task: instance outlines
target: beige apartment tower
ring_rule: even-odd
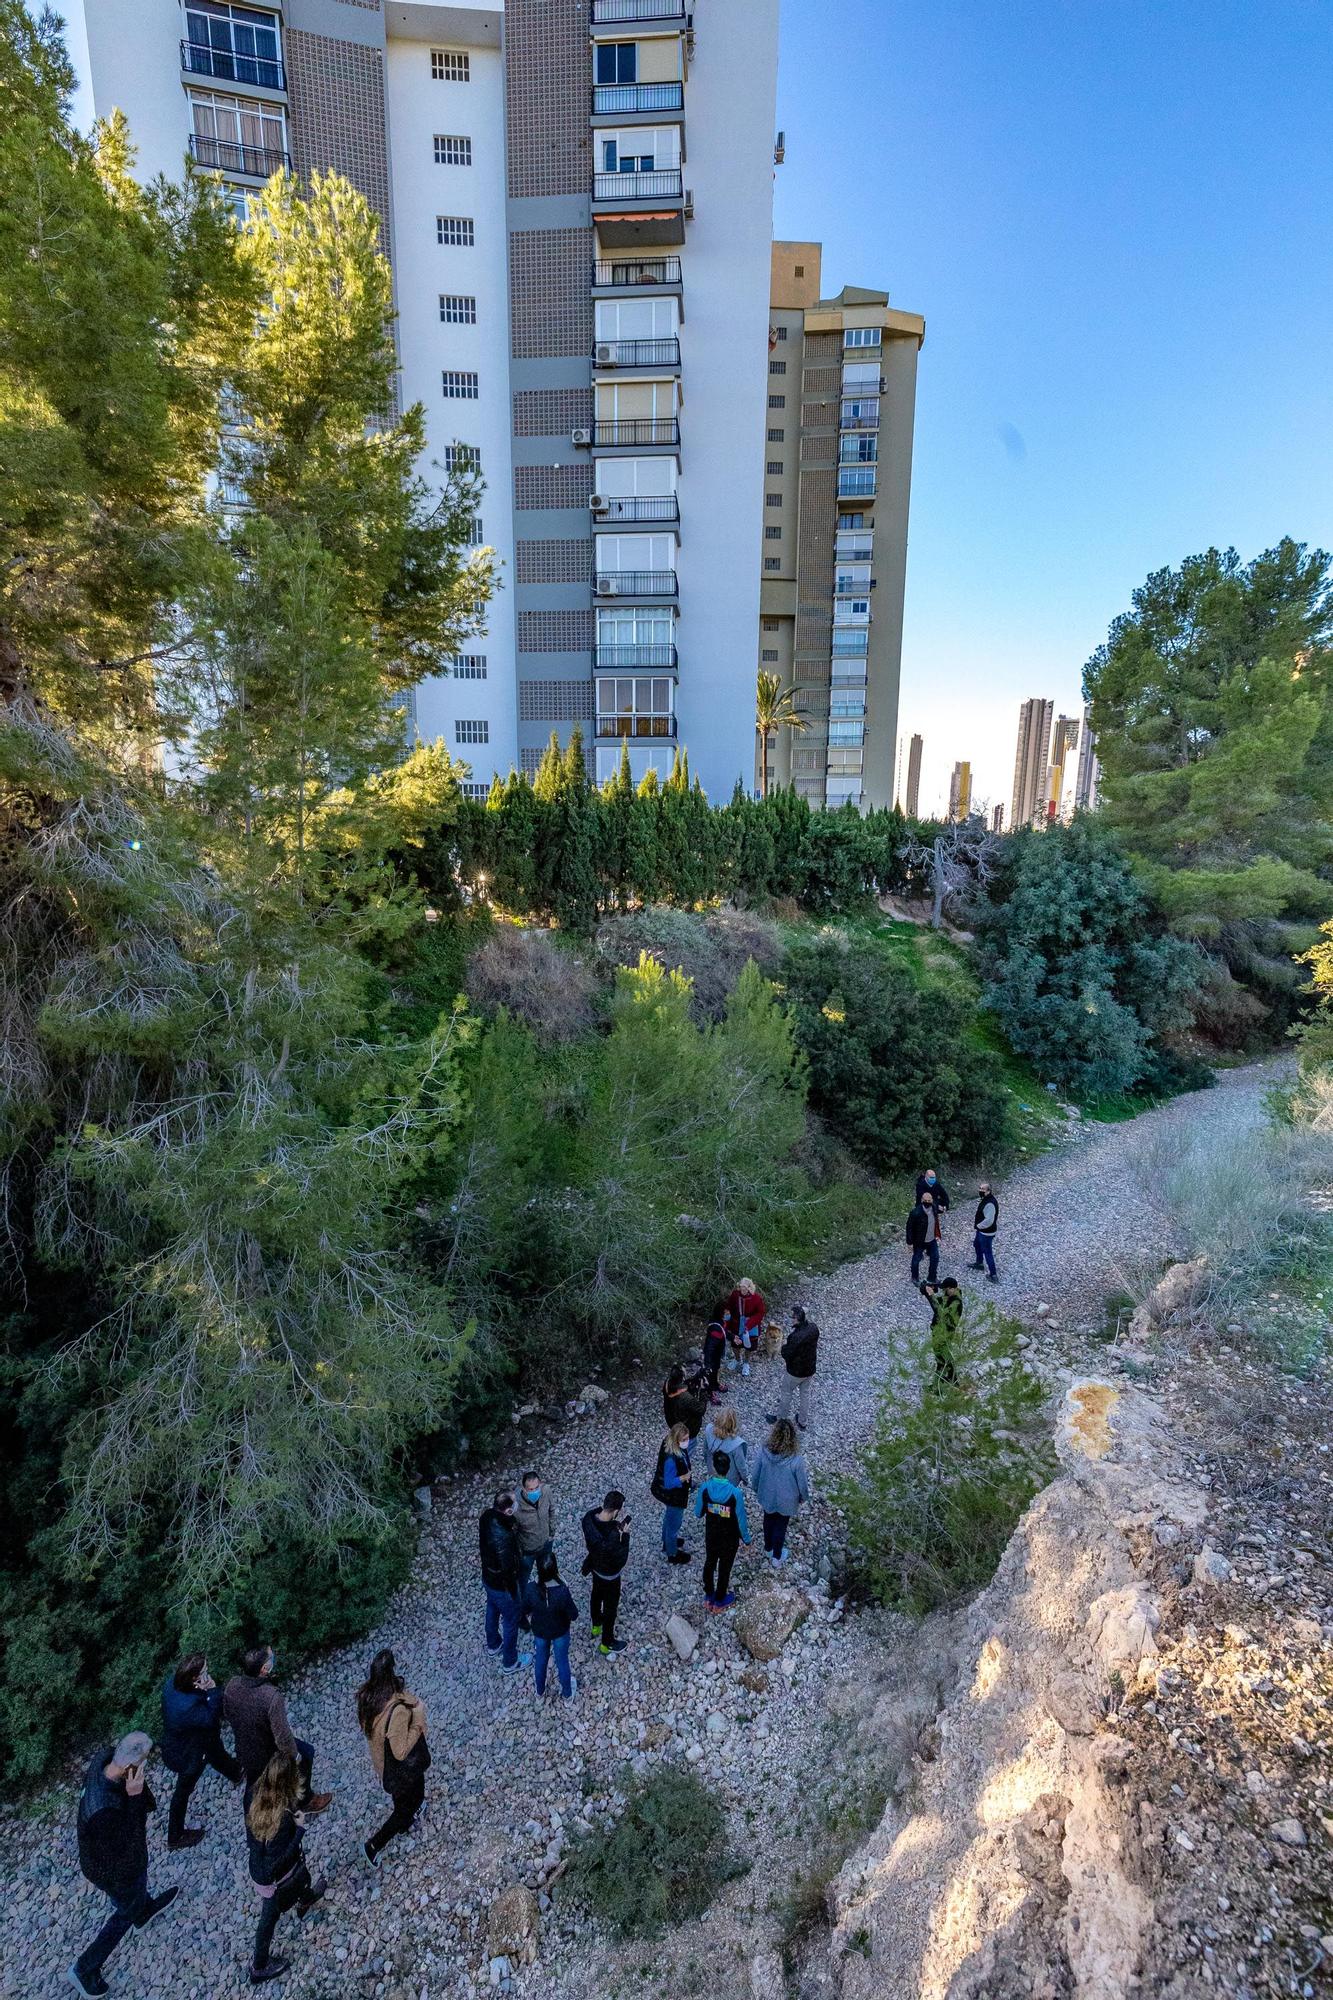
[[[1011,831],[1045,823],[1050,744],[1054,705],[1050,699],[1032,698],[1021,704],[1010,815]]]
[[[889,807],[893,800],[917,357],[925,336],[922,317],[890,308],[888,292],[846,287],[835,297],[821,298],[821,245],[779,241],[773,245],[758,667],[778,674],[808,722],[804,733],[782,732],[773,754],[773,776],[819,806]],[[913,812],[913,770],[908,766],[908,812]],[[919,786],[919,744],[912,747]]]
[[[949,820],[956,822],[966,821],[971,811],[972,777],[970,761],[957,761],[954,765],[950,784],[949,807]]]
[[[910,820],[919,817],[920,784],[923,747],[923,736],[919,733],[914,733],[910,740],[905,791],[905,813]]]

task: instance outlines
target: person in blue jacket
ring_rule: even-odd
[[[534,1639],[533,1663],[535,1688],[538,1697],[544,1696],[549,1662],[554,1657],[562,1697],[570,1700],[578,1688],[569,1666],[570,1629],[578,1615],[576,1603],[560,1576],[557,1558],[550,1551],[538,1557],[537,1574],[525,1586],[523,1605]]]
[[[741,1542],[749,1544],[750,1536],[743,1491],[731,1478],[731,1463],[726,1451],[714,1452],[711,1475],[699,1489],[694,1510],[705,1522],[705,1560],[703,1574],[704,1593],[710,1610],[721,1613],[737,1601],[729,1588],[732,1567]]]
[[[221,1736],[221,1708],[224,1691],[213,1682],[204,1654],[196,1652],[185,1656],[164,1683],[162,1691],[163,1733],[160,1747],[163,1763],[176,1777],[168,1815],[168,1847],[172,1850],[194,1847],[205,1838],[205,1829],[185,1825],[191,1795],[206,1766],[210,1766],[235,1786],[243,1781],[242,1765],[224,1747]]]

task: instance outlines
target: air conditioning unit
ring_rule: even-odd
[[[690,221],[694,220],[694,196],[692,190],[686,189],[684,196],[684,218]]]
[[[571,443],[577,447],[585,447],[591,445],[593,441],[593,432],[591,426],[580,426],[574,428],[571,433]]]
[[[618,351],[615,343],[604,342],[596,344],[594,352],[595,363],[600,366],[607,367],[615,366],[618,358]]]
[[[612,575],[602,575],[596,581],[596,594],[603,597],[618,596],[621,590],[620,580]]]
[[[608,514],[610,510],[610,502],[609,497],[601,494],[595,493],[590,496],[589,502],[590,510],[595,514]]]

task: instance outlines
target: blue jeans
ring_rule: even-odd
[[[568,1699],[573,1692],[569,1663],[569,1634],[551,1640],[534,1635],[533,1665],[536,1691],[539,1696],[544,1693],[549,1660],[554,1657],[562,1695]]]
[[[485,1635],[487,1648],[491,1652],[502,1651],[502,1666],[513,1667],[517,1659],[517,1638],[520,1610],[519,1600],[515,1594],[486,1585]]]
[[[78,1973],[83,1980],[99,1973],[106,1960],[142,1914],[148,1899],[148,1879],[146,1870],[129,1891],[119,1894],[109,1894],[113,1912],[97,1935],[76,1961]]]
[[[665,1506],[663,1510],[662,1541],[664,1554],[668,1556],[676,1553],[680,1541],[685,1513],[685,1506]]]
[[[911,1262],[911,1278],[914,1283],[919,1281],[921,1260],[924,1255],[928,1258],[928,1280],[933,1283],[937,1279],[939,1259],[939,1243],[932,1238],[927,1244],[914,1249]]]
[[[974,1236],[974,1258],[979,1265],[984,1261],[991,1277],[997,1276],[994,1254],[994,1234],[978,1232]]]

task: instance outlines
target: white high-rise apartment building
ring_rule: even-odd
[[[178,176],[184,154],[220,174],[238,203],[280,166],[341,171],[377,208],[395,276],[402,400],[427,409],[427,478],[461,450],[477,455],[486,484],[476,538],[497,551],[500,579],[484,638],[416,696],[416,730],[470,762],[478,793],[496,768],[534,770],[549,735],[582,727],[597,778],[610,775],[627,740],[634,774],[668,766],[677,741],[714,799],[751,777],[754,751],[754,638],[759,616],[778,0],[511,0],[443,5],[400,0],[70,0],[70,45],[99,115],[125,111],[143,176]]]

